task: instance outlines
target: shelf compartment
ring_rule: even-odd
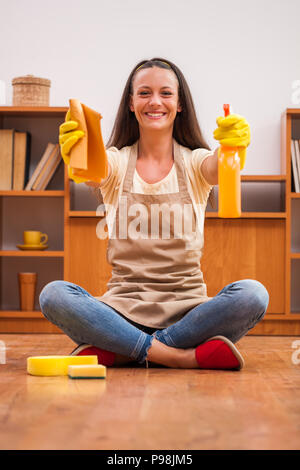
[[[58,143],[58,130],[60,125],[64,120],[64,115],[63,108],[51,108],[43,107],[39,108],[25,107],[0,107],[0,129],[13,129],[24,132],[29,132],[31,136],[29,172],[29,180],[43,155],[47,145],[50,142],[54,144]],[[63,190],[64,186],[64,166],[63,161],[61,161],[48,185],[47,190]]]
[[[300,312],[300,291],[299,287],[300,271],[300,255],[299,257],[291,259],[291,286],[290,301],[291,309],[290,307],[292,318],[295,318],[295,315]]]
[[[285,235],[286,221],[281,219],[216,219],[210,218],[205,221],[204,228],[204,235],[205,245],[201,262],[204,278],[206,282],[209,296],[215,296],[226,285],[239,279],[255,279],[261,282],[270,293],[270,300],[267,311],[277,316],[286,312],[285,305]]]
[[[298,199],[292,199],[291,202],[291,253],[299,253],[300,251],[300,200]]]
[[[96,212],[96,211],[100,204],[103,204],[103,199],[100,190],[95,190],[95,188],[90,187],[84,184],[77,184],[69,180],[70,194],[70,211],[73,212],[83,211],[90,212]]]
[[[22,254],[15,254],[20,252],[25,254],[25,251],[18,250],[17,245],[23,244],[23,232],[27,230],[39,231],[48,235],[48,250],[41,252],[34,252],[34,256],[49,256],[48,252],[63,252],[64,248],[64,198],[53,197],[47,198],[43,198],[42,203],[40,198],[34,197],[21,198],[13,197],[2,197],[0,200],[0,212],[2,212],[2,239],[0,245],[1,252],[8,256],[10,251],[13,256],[29,256]]]
[[[0,262],[1,269],[0,273],[2,281],[1,283],[0,300],[0,313],[2,310],[2,317],[5,312],[20,312],[19,294],[18,273],[21,272],[36,272],[37,274],[36,294],[35,299],[34,311],[40,312],[39,295],[44,286],[50,282],[56,280],[63,280],[63,272],[64,258],[58,258],[50,257],[46,259],[39,257],[1,257]]]
[[[285,194],[285,178],[281,175],[272,175],[268,176],[260,175],[256,176],[248,175],[242,179],[241,186],[241,205],[242,213],[247,214],[264,214],[268,217],[274,214],[274,217],[281,217],[285,218],[286,209]],[[215,186],[212,191],[207,206],[207,212],[218,212],[218,206],[219,190],[218,186]],[[256,217],[264,217],[264,215],[259,215]]]

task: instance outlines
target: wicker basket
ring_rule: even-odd
[[[47,79],[36,77],[32,75],[25,75],[27,76],[14,78],[12,81],[13,89],[13,106],[49,106],[49,98],[51,81]]]

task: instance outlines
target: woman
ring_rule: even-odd
[[[200,266],[205,208],[211,189],[218,181],[217,150],[210,151],[201,134],[189,88],[181,71],[172,62],[156,58],[140,62],[132,71],[125,87],[114,127],[106,149],[109,171],[108,175],[98,186],[106,206],[109,237],[108,260],[113,269],[107,292],[102,297],[94,297],[78,285],[64,281],[54,281],[46,285],[40,295],[41,310],[47,319],[55,324],[79,345],[72,354],[97,354],[100,363],[110,366],[124,364],[134,361],[148,366],[148,361],[168,367],[177,368],[242,369],[244,361],[234,344],[262,319],[266,311],[269,298],[265,287],[256,280],[240,280],[225,287],[213,298],[208,297]],[[214,135],[223,143],[231,143],[244,148],[249,144],[249,126],[242,116],[234,115],[229,118],[218,118],[219,126]],[[77,123],[67,119],[60,129],[60,141],[63,159],[68,163],[70,149],[84,133],[76,130]],[[69,167],[69,174],[72,179],[72,171]]]

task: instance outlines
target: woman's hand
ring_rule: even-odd
[[[69,178],[73,179],[77,183],[86,182],[86,179],[73,175],[72,169],[70,166],[70,153],[72,148],[77,142],[81,138],[86,134],[80,130],[76,130],[78,126],[77,122],[71,119],[70,114],[70,110],[68,110],[64,123],[60,125],[59,130],[59,141],[61,153],[63,159],[65,163],[68,167],[68,172]]]
[[[238,147],[239,151],[240,163],[240,167],[242,171],[245,164],[246,154],[246,149],[250,143],[250,127],[248,123],[245,118],[239,115],[235,114],[231,114],[225,117],[218,117],[216,121],[218,126],[218,127],[214,132],[214,138],[219,141],[220,145],[232,147]]]

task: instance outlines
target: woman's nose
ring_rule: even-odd
[[[150,99],[149,103],[153,105],[156,104],[160,104],[161,102],[161,96],[160,98],[159,94],[152,94],[150,98]]]

